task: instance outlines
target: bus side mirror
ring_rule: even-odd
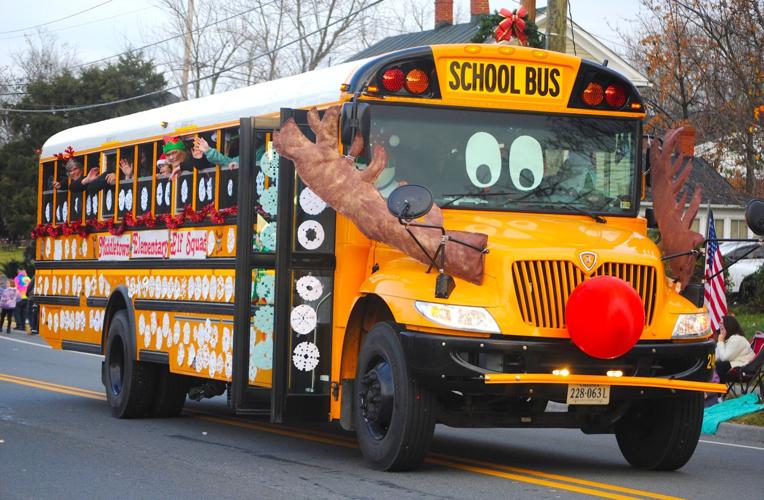
[[[364,153],[358,156],[363,156],[368,159],[370,122],[370,104],[356,101],[352,101],[342,104],[340,121],[341,125],[341,140],[346,152],[349,151],[355,134],[361,134],[364,141]]]
[[[764,235],[764,200],[758,199],[754,199],[749,201],[746,207],[745,215],[746,223],[753,233],[759,236]]]
[[[657,138],[651,135],[644,135],[643,140],[641,170],[645,188],[647,187],[651,187],[651,170],[652,166],[650,162],[650,156],[651,148],[663,143],[661,138]]]
[[[395,188],[388,197],[387,204],[389,212],[398,219],[404,221],[409,221],[420,218],[428,213],[431,209],[433,205],[433,198],[431,192],[425,187],[413,184],[408,184]]]
[[[647,229],[657,229],[658,227],[657,218],[656,220],[654,209],[651,207],[645,209],[645,218],[647,222]]]

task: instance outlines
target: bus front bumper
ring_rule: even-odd
[[[401,333],[401,340],[408,366],[412,375],[432,389],[453,390],[475,394],[507,393],[545,395],[551,398],[559,397],[569,384],[596,385],[607,385],[612,387],[615,398],[645,397],[670,394],[674,391],[726,392],[726,385],[709,382],[712,375],[715,344],[709,340],[689,343],[657,342],[639,342],[629,352],[617,358],[606,360],[591,357],[582,352],[568,339],[543,339],[523,337],[495,336],[488,338],[474,338],[431,334],[407,330]]]

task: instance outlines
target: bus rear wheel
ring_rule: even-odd
[[[615,434],[620,450],[628,462],[635,468],[653,470],[677,470],[688,462],[695,450],[700,436],[703,416],[703,393],[689,393],[666,398],[638,401],[615,425]]]
[[[434,405],[434,395],[410,376],[399,337],[399,329],[394,323],[376,323],[363,340],[359,355],[354,398],[354,411],[355,427],[360,449],[367,462],[376,469],[390,471],[411,470],[421,466],[431,442],[435,426]]]
[[[118,418],[129,418],[142,417],[148,414],[153,400],[156,381],[156,372],[155,367],[147,363],[142,363],[136,360],[135,343],[130,341],[130,332],[126,311],[117,311],[110,321],[104,364],[104,381],[106,396],[114,416]]]

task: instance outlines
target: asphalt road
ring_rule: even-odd
[[[4,500],[35,498],[77,499],[124,498],[227,498],[282,499],[379,498],[411,499],[434,498],[486,499],[591,498],[629,498],[764,499],[764,445],[703,436],[691,462],[678,472],[660,473],[634,470],[623,460],[613,436],[589,436],[575,430],[537,429],[454,429],[438,426],[430,456],[421,470],[409,473],[382,473],[366,468],[351,435],[330,424],[277,426],[259,419],[236,417],[226,408],[224,396],[200,403],[189,402],[181,418],[165,419],[119,420],[112,418],[100,382],[100,356],[50,350],[40,339],[16,332],[9,337],[0,333],[0,498]]]

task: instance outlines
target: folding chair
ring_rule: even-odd
[[[764,397],[764,372],[763,368],[764,362],[764,332],[756,332],[754,336],[751,340],[751,346],[756,356],[751,362],[744,366],[733,368],[727,373],[727,378],[728,392],[736,397],[751,392],[756,392],[757,386],[760,399]],[[740,394],[736,393],[736,384],[740,384]]]

